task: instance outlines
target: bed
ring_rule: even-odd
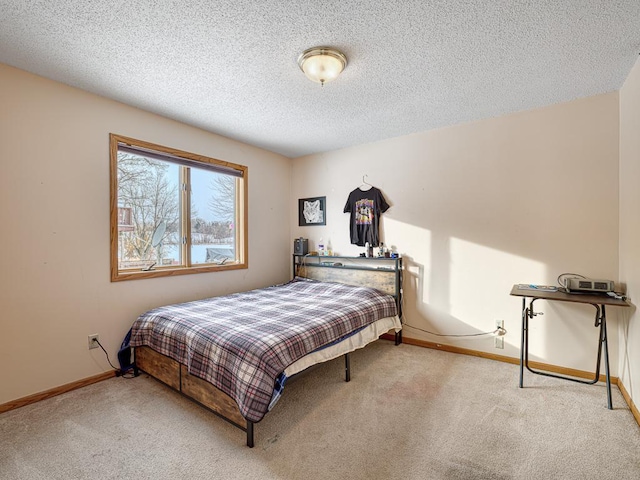
[[[345,380],[350,381],[350,352],[363,347],[393,329],[396,333],[396,344],[402,327],[399,318],[400,292],[390,295],[374,288],[352,284],[377,285],[375,279],[389,273],[367,268],[360,281],[350,281],[351,285],[343,283],[317,280],[296,276],[291,282],[266,288],[157,308],[142,314],[132,326],[131,345],[134,350],[135,374],[143,371],[212,411],[245,432],[247,446],[254,447],[254,427],[275,405],[282,394],[287,379],[312,366],[341,356],[345,356]]]

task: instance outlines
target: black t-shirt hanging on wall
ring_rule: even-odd
[[[364,191],[359,188],[355,189],[350,193],[346,204],[344,208],[344,213],[350,213],[350,231],[351,243],[360,246],[365,246],[366,241],[371,246],[375,247],[379,245],[379,219],[381,214],[390,208],[380,190],[374,187],[368,190]]]

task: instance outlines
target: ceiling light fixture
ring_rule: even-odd
[[[338,50],[328,47],[314,47],[304,51],[298,58],[298,63],[301,69],[309,79],[322,85],[327,82],[334,80],[343,71],[347,64],[346,56]]]

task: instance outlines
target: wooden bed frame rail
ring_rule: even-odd
[[[238,428],[246,432],[247,436],[247,446],[254,447],[253,423],[245,419],[240,412],[236,402],[229,396],[211,384],[189,373],[186,366],[145,346],[134,348],[134,356],[135,360],[134,375],[138,376],[141,370],[209,410]]]
[[[229,396],[208,382],[190,374],[186,366],[166,356],[155,351],[149,347],[143,346],[134,348],[134,375],[138,376],[141,370],[160,381],[196,403],[204,407],[241,430],[246,432],[246,445],[250,448],[254,447],[254,423],[243,417],[236,402]],[[348,352],[345,356],[345,381],[349,382],[351,378],[350,369],[350,355]]]

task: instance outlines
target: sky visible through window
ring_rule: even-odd
[[[213,177],[218,176],[216,173],[206,172],[196,169],[192,169],[191,173],[192,195],[193,202],[197,209],[197,216],[207,221],[222,221],[222,218],[216,218],[215,214],[209,206],[210,199],[213,193],[213,188],[211,183]]]
[[[191,177],[192,193],[192,199],[194,204],[197,208],[197,216],[207,221],[221,221],[226,220],[216,215],[209,206],[209,203],[213,194],[212,178],[219,176],[219,174],[204,171],[196,169],[192,169]],[[178,188],[179,178],[175,175],[167,175],[167,179],[171,187]]]

